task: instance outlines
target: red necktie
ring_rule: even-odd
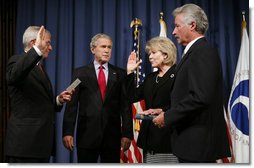
[[[102,98],[102,100],[104,100],[104,96],[106,91],[106,80],[105,75],[103,70],[103,66],[101,64],[98,76],[98,83],[100,90]]]

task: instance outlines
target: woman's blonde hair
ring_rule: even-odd
[[[165,65],[169,65],[171,66],[175,64],[176,62],[176,47],[172,41],[168,38],[164,37],[155,37],[151,39],[146,43],[146,47],[145,49],[148,54],[150,54],[152,50],[153,51],[159,51],[164,54],[166,55],[166,56],[163,62]]]

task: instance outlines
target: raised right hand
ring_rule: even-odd
[[[142,60],[138,60],[137,62],[137,59],[136,54],[133,50],[129,56],[127,64],[127,74],[129,74],[135,71],[136,68],[141,64]]]
[[[44,26],[41,26],[36,38],[35,45],[42,53],[43,56],[47,51],[46,52],[47,48],[47,41],[46,43],[45,38],[46,32]]]

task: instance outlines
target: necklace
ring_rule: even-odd
[[[158,79],[159,75],[157,75],[156,78],[156,80],[155,80],[157,84],[159,81]]]

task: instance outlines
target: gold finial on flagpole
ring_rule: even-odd
[[[245,18],[245,11],[242,11],[242,19],[243,17],[242,24],[242,29],[245,28],[246,28],[247,24]]]
[[[163,20],[163,16],[164,16],[163,12],[160,12],[160,19]]]
[[[130,25],[131,29],[135,24],[135,27],[142,26],[142,21],[140,19],[136,18],[133,20],[132,20]]]
[[[245,11],[242,11],[243,22],[244,20],[245,22]]]
[[[130,27],[132,28],[134,25],[133,36],[134,34],[134,39],[137,39],[138,44],[137,42],[136,46],[137,44],[137,48],[138,50],[136,51],[137,55],[137,59],[139,60],[140,50],[139,52],[140,42],[140,30],[138,28],[142,26],[142,21],[140,19],[136,18],[135,19],[131,21]]]
[[[159,19],[160,27],[160,35],[158,36],[167,37],[167,29],[166,24],[163,17],[164,17],[164,16],[163,12],[160,12],[160,21]]]

